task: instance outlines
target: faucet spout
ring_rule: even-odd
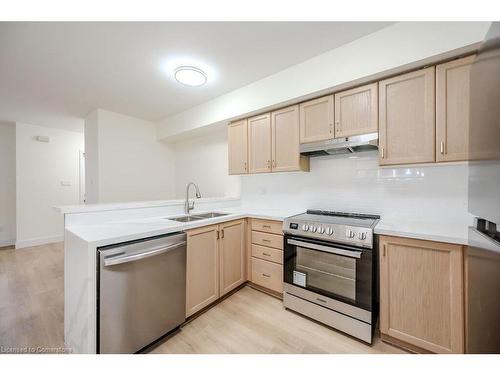
[[[189,189],[192,184],[195,188],[195,195],[197,199],[200,199],[201,198],[201,194],[198,186],[193,182],[189,182],[186,187],[186,195],[185,208],[185,212],[188,216],[192,209],[194,209],[194,201],[190,203],[189,200]]]

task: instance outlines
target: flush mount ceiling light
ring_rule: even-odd
[[[180,83],[184,85],[189,86],[195,87],[204,85],[207,81],[207,76],[201,69],[191,66],[180,66],[174,70],[174,75],[175,79]]]

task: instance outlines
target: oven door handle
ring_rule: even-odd
[[[361,258],[362,252],[360,251],[354,251],[337,248],[328,246],[320,245],[315,244],[302,241],[293,240],[288,238],[287,243],[291,245],[301,246],[302,247],[331,253],[349,257],[354,258]]]

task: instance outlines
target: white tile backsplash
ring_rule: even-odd
[[[379,167],[377,151],[373,151],[350,155],[328,156],[311,158],[311,172],[305,172],[250,175],[242,177],[242,208],[256,207],[301,209],[316,208],[342,211],[380,214],[384,219],[416,222],[455,223],[466,226],[470,219],[467,209],[467,163],[432,164],[407,166]]]

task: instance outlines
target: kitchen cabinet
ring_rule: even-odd
[[[199,228],[187,231],[187,250],[186,287],[186,314],[189,316],[207,306],[219,298],[219,260],[218,237],[218,225]]]
[[[305,156],[300,155],[299,118],[299,105],[289,107],[278,110],[271,113],[271,125],[272,163],[271,167],[273,172],[293,171],[304,170],[309,170],[309,158]]]
[[[186,280],[186,315],[190,316],[201,310],[246,281],[246,268],[245,219],[226,222],[219,225],[214,225],[193,229],[187,231],[187,257]]]
[[[256,116],[248,119],[248,137],[249,173],[264,173],[271,172],[271,117],[270,112],[262,115]]]
[[[474,55],[451,61],[443,64],[437,65],[436,70],[436,162],[467,160],[468,156],[469,109],[470,89],[470,70],[475,57]]]
[[[283,247],[282,222],[269,220],[257,219],[251,219],[249,227],[249,240],[248,247],[250,250],[248,260],[248,275],[252,285],[262,288],[266,291],[276,295],[281,295],[283,291]]]
[[[246,281],[246,268],[245,259],[246,255],[245,236],[245,220],[238,220],[220,224],[220,234],[220,295],[221,297]]]
[[[335,137],[348,137],[356,135],[366,134],[378,132],[378,84],[375,83],[366,85],[337,93],[334,96],[335,102],[334,106],[335,110]]]
[[[279,264],[256,258],[252,256],[252,282],[263,287],[276,292],[282,293],[283,289],[283,266]]]
[[[379,161],[381,165],[435,162],[435,67],[430,67],[416,71],[390,78],[379,82]]]
[[[418,351],[422,350],[439,353],[464,353],[464,296],[463,275],[463,247],[459,245],[389,236],[380,236],[380,329],[383,339],[389,341],[393,339],[400,345],[409,344],[409,348]]]
[[[326,140],[334,137],[334,95],[330,95],[305,102],[300,104],[300,143],[305,143]]]
[[[228,171],[230,175],[237,174],[244,174],[248,173],[248,132],[247,119],[245,119],[229,124],[228,129]]]

